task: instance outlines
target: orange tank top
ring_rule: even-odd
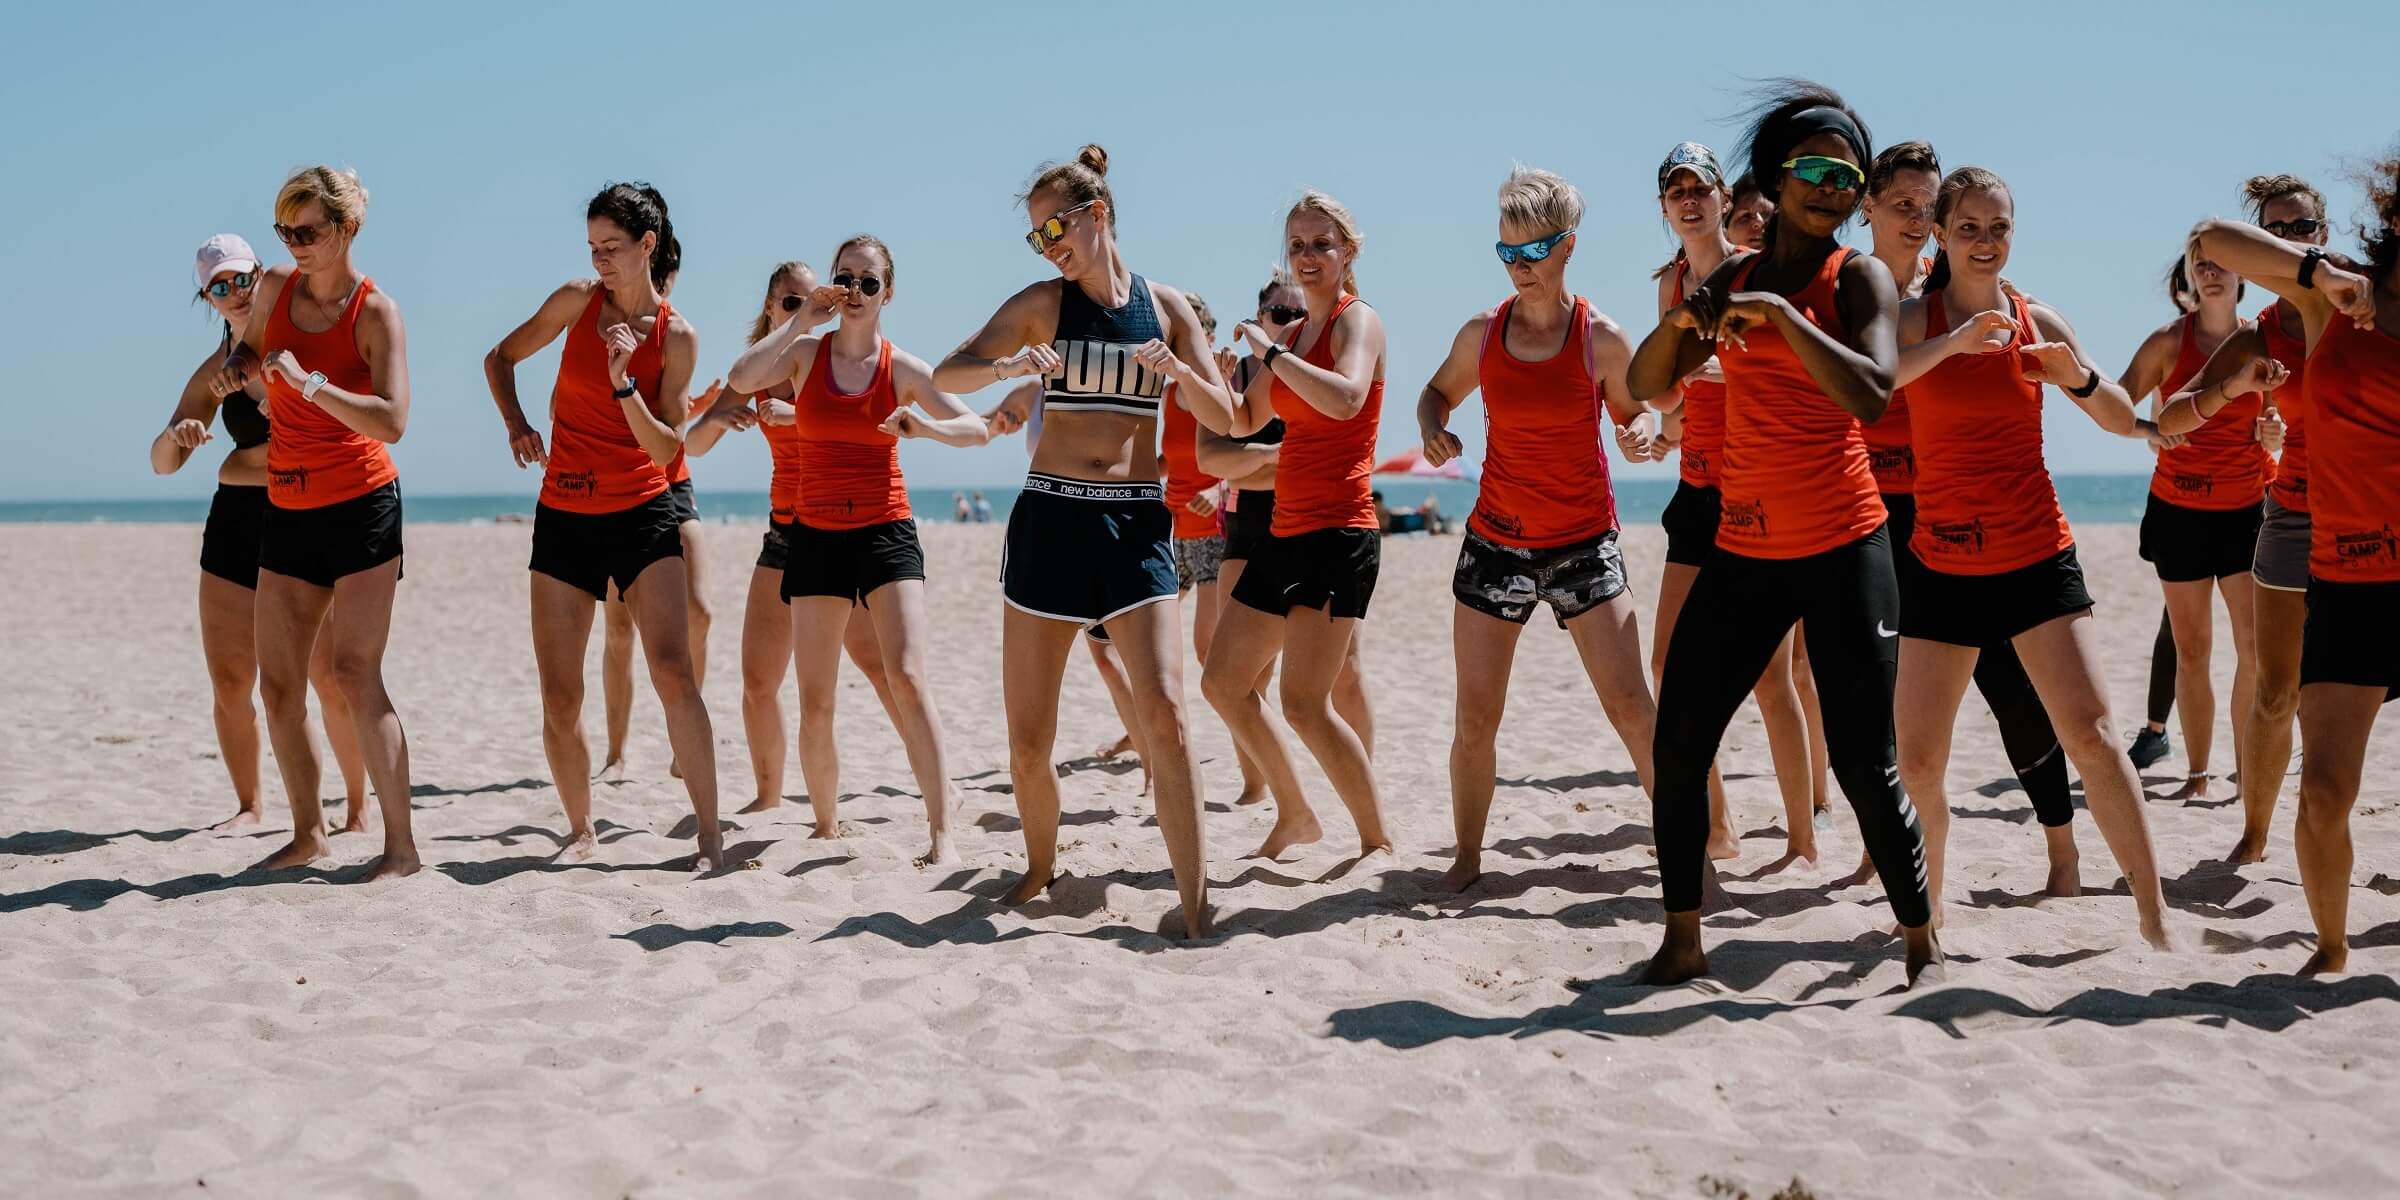
[[[1727,339],[1717,351],[1727,377],[1727,422],[1718,546],[1734,553],[1768,559],[1796,559],[1828,551],[1869,536],[1887,520],[1858,420],[1827,396],[1781,333],[1770,323],[1746,333],[1747,349]],[[1805,319],[1838,339],[1845,333],[1835,300],[1839,270],[1856,251],[1841,249],[1829,254],[1813,279],[1788,301]],[[1736,271],[1729,290],[1742,291],[1760,258],[1754,254]]]
[[[1219,532],[1217,518],[1189,512],[1187,505],[1196,495],[1221,481],[1200,471],[1196,455],[1197,420],[1194,415],[1178,403],[1176,384],[1167,383],[1160,405],[1161,454],[1165,465],[1164,499],[1173,517],[1173,536],[1180,539],[1195,539],[1216,536]]]
[[[267,380],[270,426],[268,449],[269,500],[277,507],[294,510],[323,507],[364,495],[397,480],[397,471],[384,444],[347,426],[331,413],[301,396],[298,385],[271,374]],[[287,278],[260,342],[264,355],[290,350],[304,371],[324,373],[329,385],[354,394],[374,394],[373,374],[356,344],[356,323],[374,283],[362,276],[340,318],[324,332],[301,331],[291,318],[291,305],[303,278],[296,273]]]
[[[2305,381],[2307,354],[2304,339],[2284,332],[2280,319],[2283,304],[2279,301],[2261,312],[2256,319],[2269,356],[2283,365],[2289,374],[2286,384],[2275,391],[2273,399],[2286,428],[2282,451],[2269,492],[2283,508],[2298,512],[2310,512],[2305,414],[2307,409]]]
[[[772,460],[772,472],[770,488],[770,522],[787,524],[795,522],[800,496],[800,439],[796,425],[776,425],[761,420],[758,426],[768,445]],[[763,391],[752,398],[761,411],[775,398]]]
[[[1271,536],[1284,537],[1331,528],[1379,529],[1369,485],[1385,383],[1379,378],[1372,382],[1365,405],[1350,419],[1337,419],[1320,413],[1277,377],[1271,384],[1272,407],[1285,424],[1275,488],[1276,503],[1270,529]],[[1333,326],[1357,297],[1346,293],[1335,304],[1325,330],[1302,361],[1324,369],[1333,370]],[[1306,318],[1290,334],[1293,345],[1298,343]]]
[[[638,442],[614,391],[607,368],[608,352],[597,326],[607,289],[595,286],[590,301],[568,331],[551,400],[552,439],[539,502],[546,507],[571,513],[598,514],[625,511],[645,503],[668,489],[667,473]],[[673,311],[662,299],[649,335],[641,340],[627,365],[627,379],[655,411],[662,381],[664,336]]]
[[[2307,418],[2316,433],[2311,490],[2311,577],[2337,583],[2400,581],[2400,337],[2378,330],[2359,330],[2350,318],[2335,314],[2307,360]]]
[[[2276,467],[2273,459],[2256,440],[2255,423],[2264,405],[2254,393],[2227,405],[2189,435],[2182,445],[2159,454],[2150,487],[2150,494],[2179,507],[2206,511],[2228,511],[2260,504]],[[2198,349],[2195,318],[2187,314],[2182,320],[2177,362],[2160,389],[2161,396],[2171,396],[2199,373],[2208,357]]]
[[[2032,362],[2020,354],[2034,339],[2030,308],[2021,298],[2011,301],[2017,330],[2008,347],[1996,352],[1950,356],[1911,385],[1917,401],[1915,428],[1917,518],[1909,547],[1928,567],[1951,575],[1991,575],[2019,569],[2053,557],[2074,543],[2044,458],[2042,385],[2024,377]],[[1951,327],[1941,291],[1924,292],[1927,341],[1946,335]]]
[[[1503,545],[1539,550],[1597,539],[1617,527],[1608,467],[1601,446],[1601,392],[1588,367],[1586,351],[1591,314],[1588,300],[1575,296],[1565,340],[1555,354],[1540,363],[1519,360],[1506,349],[1506,334],[1516,297],[1505,299],[1488,318],[1477,366],[1486,422],[1483,476],[1469,525],[1479,535]]]
[[[893,344],[881,339],[873,377],[862,393],[848,394],[837,390],[832,377],[831,341],[821,342],[805,382],[795,397],[798,483],[797,522],[816,529],[847,530],[907,519],[912,517],[898,455],[898,439],[879,427],[899,407],[892,369]]]
[[[1913,446],[1909,399],[1906,389],[1896,387],[1885,412],[1877,422],[1861,425],[1879,491],[1886,494],[1912,494],[1917,490],[1918,462]],[[1922,279],[1930,274],[1934,260],[1927,258],[1919,261],[1917,278]],[[1908,288],[1902,287],[1904,299]]]
[[[1679,475],[1682,481],[1697,487],[1714,487],[1718,486],[1725,426],[1725,385],[1718,381],[1690,378],[1682,383],[1682,437],[1679,453]],[[1679,303],[1688,297],[1689,259],[1678,257],[1676,264],[1676,291]]]

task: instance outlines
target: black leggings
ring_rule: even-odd
[[[2163,728],[2172,712],[2177,682],[2177,654],[2168,613],[2163,609],[2150,666],[2147,701],[2147,721]]]
[[[1656,724],[1653,817],[1665,905],[1669,912],[1692,912],[1700,907],[1710,826],[1706,780],[1724,731],[1794,623],[1801,620],[1822,709],[1833,772],[1859,821],[1868,851],[1901,925],[1925,925],[1930,915],[1923,839],[1915,811],[1898,783],[1893,730],[1893,691],[1897,668],[1899,596],[1885,529],[1863,539],[1804,559],[1768,560],[1716,551],[1696,578],[1668,648]]]

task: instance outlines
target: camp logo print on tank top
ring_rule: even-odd
[[[668,489],[667,471],[653,460],[633,432],[607,373],[609,353],[598,324],[608,292],[598,286],[568,332],[551,400],[552,432],[550,451],[539,502],[554,509],[583,514],[611,513],[633,508]],[[654,412],[663,374],[663,342],[674,310],[662,299],[649,332],[641,338],[627,365],[627,377]]]
[[[1128,298],[1122,308],[1104,308],[1073,281],[1062,281],[1057,328],[1053,346],[1062,363],[1045,381],[1044,406],[1057,411],[1106,411],[1156,418],[1167,379],[1135,362],[1133,352],[1141,345],[1164,336],[1146,279],[1132,274]]]

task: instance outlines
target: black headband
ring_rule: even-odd
[[[1788,157],[1790,149],[1821,133],[1832,132],[1845,138],[1861,160],[1859,164],[1863,169],[1868,152],[1866,137],[1854,119],[1840,108],[1826,105],[1818,105],[1797,112],[1788,119],[1789,139],[1783,150],[1784,157]]]

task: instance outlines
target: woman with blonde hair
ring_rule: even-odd
[[[1225,414],[1194,410],[1203,425],[1234,435],[1252,433],[1278,416],[1286,427],[1277,465],[1275,510],[1268,540],[1256,547],[1218,627],[1218,643],[1203,676],[1203,693],[1265,775],[1277,806],[1276,823],[1257,853],[1271,859],[1323,835],[1302,791],[1281,736],[1267,719],[1260,692],[1266,671],[1281,656],[1280,700],[1284,718],[1321,765],[1359,830],[1361,856],[1392,850],[1366,748],[1355,730],[1335,714],[1331,694],[1374,590],[1382,540],[1369,481],[1382,402],[1386,341],[1380,316],[1358,300],[1354,267],[1363,241],[1350,210],[1323,192],[1310,191],[1291,207],[1284,224],[1284,256],[1306,304],[1300,320],[1273,330],[1245,320],[1235,330],[1264,367]]]
[[[410,875],[422,867],[413,838],[408,751],[404,731],[383,680],[381,667],[402,563],[402,511],[398,475],[386,447],[405,433],[410,397],[404,325],[398,305],[355,266],[350,255],[366,214],[367,194],[354,171],[314,165],[291,174],[275,199],[276,230],[296,265],[267,271],[256,300],[266,319],[249,321],[227,366],[244,377],[263,376],[269,401],[268,506],[261,536],[257,609],[258,668],[270,738],[293,813],[293,839],[260,864],[270,868],[304,866],[328,854],[318,790],[318,769],[306,728],[305,683],[319,638],[327,639],[334,683],[345,701],[385,822],[383,854],[364,872],[368,880]]]
[[[1630,396],[1624,373],[1633,347],[1620,326],[1564,284],[1584,206],[1580,192],[1554,173],[1519,167],[1499,189],[1499,258],[1514,290],[1507,299],[1465,322],[1417,404],[1425,460],[1436,467],[1460,456],[1464,447],[1446,427],[1451,412],[1473,391],[1483,395],[1486,441],[1481,484],[1452,578],[1456,705],[1450,772],[1457,855],[1441,886],[1460,891],[1477,880],[1495,777],[1495,743],[1517,645],[1525,623],[1544,602],[1571,639],[1605,713],[1648,791],[1655,710],[1644,669],[1603,444],[1602,412],[1623,428],[1649,410]],[[1635,462],[1649,458],[1646,429],[1628,451]]]

